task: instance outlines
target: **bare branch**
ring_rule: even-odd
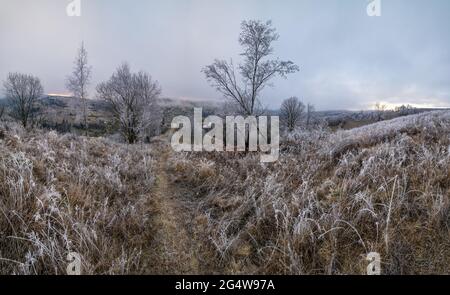
[[[236,80],[235,70],[231,62],[230,64],[224,61],[218,60],[203,69],[204,74],[212,86],[227,98],[231,99],[239,106],[242,113],[249,115],[253,115],[258,112],[257,108],[261,105],[259,98],[260,92],[268,85],[270,80],[276,76],[284,77],[299,70],[299,68],[291,61],[270,60],[262,61],[273,53],[272,43],[280,38],[269,20],[265,23],[251,20],[242,22],[239,42],[244,50],[241,54],[244,58],[244,63],[238,66],[242,79],[242,86],[239,86]]]
[[[82,99],[83,103],[83,122],[86,134],[87,135],[88,122],[87,121],[87,99],[88,95],[87,88],[90,83],[91,78],[91,74],[92,68],[88,64],[87,52],[84,46],[84,43],[82,43],[74,62],[74,66],[72,74],[67,78],[66,86],[68,90],[72,92],[74,96]]]
[[[39,79],[39,78],[29,75],[17,73],[9,73],[7,79],[4,83],[5,92],[10,105],[13,117],[15,117],[21,121],[22,125],[26,128],[33,115],[36,110],[35,104],[37,99],[43,95],[43,88]]]
[[[144,72],[135,73],[131,73],[129,66],[126,64],[122,64],[111,77],[109,81],[101,83],[97,87],[98,97],[110,103],[114,116],[120,126],[121,133],[129,143],[135,143],[146,129],[150,127],[156,117],[155,115],[156,105],[156,98],[160,95],[161,90],[157,82],[152,81],[151,76]]]
[[[300,123],[302,117],[305,110],[305,105],[296,97],[291,97],[291,98],[284,100],[281,106],[280,112],[282,123],[290,130],[288,131],[293,131]]]

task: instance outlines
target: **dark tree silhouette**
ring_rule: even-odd
[[[36,110],[36,100],[43,95],[43,88],[39,79],[39,78],[30,75],[18,73],[9,73],[4,85],[5,92],[11,108],[11,114],[17,119],[21,121],[22,125],[26,128],[33,117],[33,115]]]
[[[296,97],[292,97],[283,101],[280,110],[280,114],[283,125],[287,127],[289,131],[292,131],[299,125],[305,110],[305,105]]]

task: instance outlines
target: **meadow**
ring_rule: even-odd
[[[150,143],[130,145],[102,137],[96,138],[39,130],[27,131],[15,124],[1,124],[0,133],[0,274],[65,274],[68,252],[78,252],[82,258],[82,272],[86,274],[366,274],[368,252],[378,252],[381,256],[382,274],[449,274],[450,259],[450,111],[435,111],[397,118],[349,130],[332,131],[327,128],[301,129],[282,134],[279,161],[272,163],[260,163],[260,153],[240,152],[174,152],[169,145],[170,137],[166,134],[152,139]]]

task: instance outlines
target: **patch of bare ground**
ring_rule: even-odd
[[[153,225],[156,231],[151,249],[153,252],[153,260],[150,264],[151,272],[158,274],[199,274],[201,271],[199,267],[198,254],[198,248],[195,244],[193,237],[195,233],[192,229],[193,224],[192,215],[194,203],[190,202],[186,192],[179,189],[171,184],[170,177],[167,172],[167,161],[171,148],[162,140],[156,144],[159,146],[156,148],[162,152],[158,160],[155,186],[153,191],[152,206]]]

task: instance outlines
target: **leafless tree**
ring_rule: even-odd
[[[402,105],[397,107],[393,110],[401,116],[413,114],[416,112],[416,108],[408,104],[406,105]]]
[[[120,126],[121,133],[129,144],[136,143],[155,118],[152,114],[154,114],[157,98],[160,94],[161,90],[157,82],[152,80],[151,76],[144,72],[135,73],[131,73],[129,66],[124,62],[116,71],[108,81],[102,83],[97,86],[97,91],[99,98],[104,100],[110,103],[114,116]]]
[[[87,122],[87,97],[88,95],[87,88],[90,82],[91,76],[91,72],[92,68],[88,65],[87,52],[84,46],[83,42],[78,52],[74,64],[73,73],[69,76],[67,78],[66,86],[68,90],[72,92],[74,96],[81,98],[83,105],[83,123],[86,136],[88,127]]]
[[[388,108],[387,105],[379,102],[378,101],[375,105],[375,112],[376,120],[378,121],[382,121],[384,119],[385,115],[386,112]]]
[[[43,95],[43,88],[39,79],[39,78],[30,75],[18,73],[9,73],[7,79],[4,83],[4,87],[7,99],[9,100],[12,115],[21,121],[22,125],[26,128],[29,122],[33,117],[33,113],[36,112],[36,100]]]
[[[292,97],[283,101],[280,110],[281,119],[283,124],[287,127],[289,131],[292,131],[299,125],[305,110],[305,105],[296,97]]]
[[[382,103],[377,102],[375,105],[375,110],[379,112],[383,112],[387,110],[387,105]]]
[[[270,80],[276,76],[280,76],[284,78],[289,74],[298,71],[300,68],[290,61],[281,61],[277,59],[267,59],[273,52],[272,43],[280,37],[272,26],[271,21],[264,22],[251,20],[242,22],[239,42],[243,48],[242,55],[244,59],[243,63],[238,66],[239,71],[241,75],[241,82],[239,83],[236,76],[236,70],[232,61],[228,62],[221,60],[215,60],[213,64],[206,67],[202,70],[210,84],[214,87],[227,98],[232,100],[237,106],[241,113],[245,115],[258,115],[261,105],[259,98],[260,93],[266,86],[270,85]]]

